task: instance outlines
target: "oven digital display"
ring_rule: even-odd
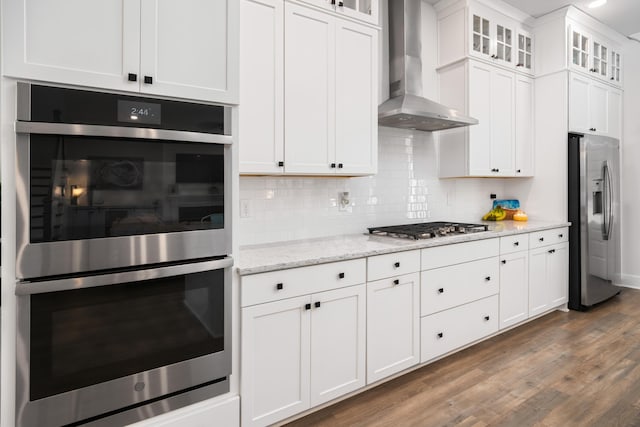
[[[141,102],[118,100],[117,120],[120,122],[133,123],[150,124],[161,125],[161,104]]]

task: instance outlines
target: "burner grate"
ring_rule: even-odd
[[[370,234],[401,238],[405,238],[417,240],[454,235],[479,232],[483,232],[488,230],[488,226],[484,224],[474,224],[450,222],[429,222],[423,223],[368,228]]]

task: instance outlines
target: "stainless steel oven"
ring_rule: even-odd
[[[202,258],[230,253],[230,180],[231,144],[229,107],[173,101],[19,83],[18,88],[17,155],[17,278],[22,279]]]
[[[17,382],[17,425],[23,427],[48,427],[88,421],[96,425],[123,425],[214,396],[229,390],[228,378],[231,372],[230,304],[232,260],[229,256],[195,263],[170,265],[143,270],[126,270],[113,273],[47,280],[22,281],[15,287],[18,298]]]

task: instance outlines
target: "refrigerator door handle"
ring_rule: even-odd
[[[603,165],[602,173],[604,184],[603,217],[603,225],[602,234],[603,240],[609,240],[611,230],[612,214],[612,197],[613,199],[611,180],[610,170],[607,162],[605,161]]]

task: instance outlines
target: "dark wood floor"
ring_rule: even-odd
[[[309,426],[421,426],[517,426],[640,426],[640,291],[625,289],[621,295],[585,313],[572,311],[566,313],[557,311],[458,353],[289,424],[288,427]]]

